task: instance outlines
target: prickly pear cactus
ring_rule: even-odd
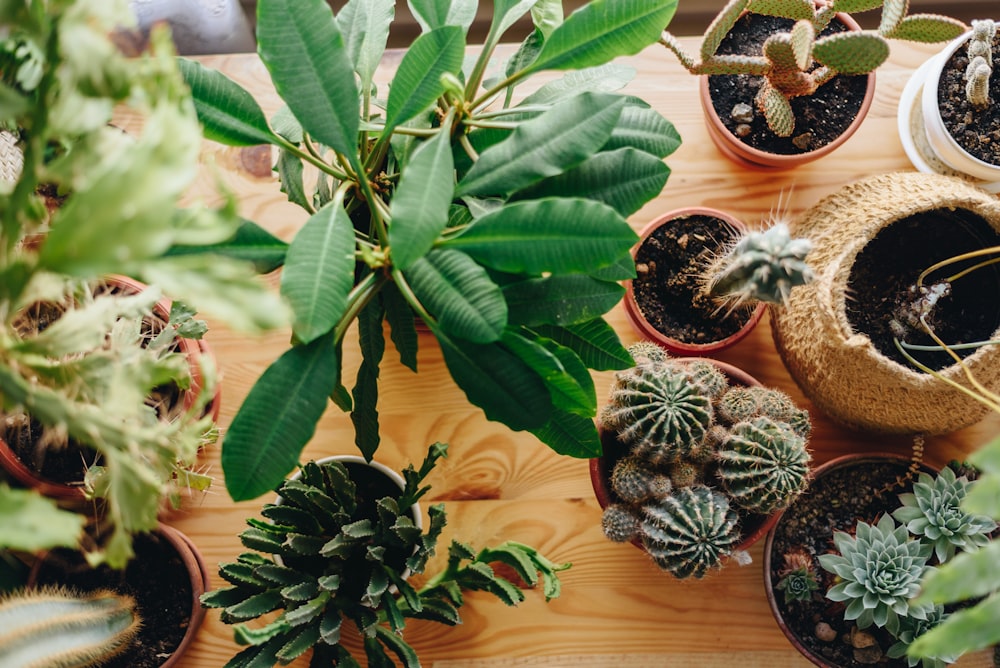
[[[806,488],[811,457],[806,448],[806,440],[794,432],[789,425],[763,416],[750,421],[739,423],[731,428],[729,437],[717,454],[718,474],[729,497],[739,506],[755,513],[768,514],[786,506]]]
[[[724,558],[733,552],[739,539],[739,532],[735,530],[737,515],[723,495],[703,485],[698,485],[678,490],[659,504],[644,506],[641,524],[643,545],[658,566],[680,578],[690,577],[701,578],[710,570],[719,566]]]

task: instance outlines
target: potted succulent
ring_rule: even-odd
[[[509,542],[477,552],[457,540],[451,543],[445,568],[416,588],[409,577],[423,572],[447,521],[441,503],[428,509],[429,525],[424,533],[417,501],[430,489],[422,483],[439,458],[446,455],[447,445],[433,444],[419,470],[410,465],[402,472],[402,484],[361,458],[342,463],[337,457],[321,463],[310,462],[278,488],[279,501],[263,507],[264,520],[248,519],[249,528],[239,536],[247,549],[235,562],[220,564],[220,574],[230,585],[205,594],[201,601],[210,608],[222,608],[221,620],[235,626],[236,641],[247,646],[226,665],[235,667],[283,665],[312,650],[309,666],[360,666],[341,637],[352,623],[363,638],[363,651],[370,665],[400,665],[415,668],[421,663],[402,635],[407,618],[426,619],[450,625],[458,624],[463,590],[487,590],[511,606],[525,599],[520,586],[533,586],[541,581],[546,601],[559,595],[558,572],[570,565],[553,563],[525,544]],[[247,624],[277,610],[258,625]]]
[[[711,138],[726,156],[748,167],[787,168],[824,156],[844,143],[862,122],[874,94],[874,71],[887,59],[890,50],[886,37],[934,43],[949,40],[966,30],[964,23],[944,16],[923,14],[907,16],[909,0],[839,0],[818,3],[813,0],[730,0],[707,28],[697,57],[687,54],[673,35],[666,31],[660,40],[690,72],[700,75],[702,104]],[[878,31],[862,30],[849,14],[881,7],[883,11]]]
[[[814,246],[809,259],[818,279],[792,292],[787,303],[771,312],[772,331],[779,354],[791,375],[817,408],[847,426],[886,433],[945,433],[981,420],[988,409],[963,393],[968,369],[986,389],[995,390],[1000,380],[995,346],[962,346],[962,365],[941,349],[916,352],[917,359],[953,384],[942,383],[933,375],[913,366],[900,341],[937,348],[939,341],[970,344],[995,339],[1000,325],[1000,312],[994,307],[1000,294],[1000,272],[989,262],[972,272],[981,260],[973,256],[949,271],[959,280],[943,281],[941,271],[918,284],[925,270],[946,259],[995,247],[1000,239],[1000,209],[995,197],[958,178],[923,173],[893,173],[861,179],[824,198],[791,225],[792,234],[809,239]],[[913,314],[933,307],[935,340]]]
[[[591,477],[603,510],[602,527],[606,536],[616,542],[634,542],[647,552],[659,567],[679,578],[702,577],[731,557],[746,559],[746,548],[765,533],[771,518],[807,488],[811,455],[806,446],[811,424],[806,411],[797,408],[786,394],[763,386],[736,368],[707,358],[672,358],[656,345],[644,341],[629,348],[637,363],[632,369],[617,372],[608,403],[599,416],[605,444],[604,457],[592,460]]]
[[[1000,188],[1000,156],[992,139],[1000,127],[1000,116],[992,103],[1000,86],[1000,75],[996,74],[993,55],[1000,50],[996,21],[991,20],[973,21],[971,29],[953,40],[940,52],[915,71],[900,97],[898,117],[899,133],[908,157],[920,171],[962,174],[995,193]]]
[[[679,355],[711,355],[739,342],[757,325],[769,303],[782,304],[793,287],[811,281],[812,273],[805,259],[811,247],[808,240],[791,238],[786,223],[777,221],[764,231],[749,231],[741,221],[722,211],[704,207],[690,207],[669,212],[650,222],[640,234],[640,240],[633,251],[637,276],[626,282],[625,310],[630,322],[642,336]]]
[[[872,664],[903,667],[918,665],[918,659],[907,655],[911,643],[952,614],[941,606],[915,600],[923,579],[958,553],[972,554],[986,544],[997,525],[990,517],[966,512],[961,503],[975,485],[957,465],[934,472],[921,465],[922,443],[918,442],[913,461],[893,455],[846,455],[817,468],[808,498],[801,498],[785,510],[769,534],[765,547],[765,584],[769,602],[780,627],[795,647],[816,665],[833,668]],[[960,652],[944,652],[925,657],[924,666],[942,666],[955,660]]]
[[[601,447],[593,422],[597,398],[587,369],[625,368],[632,362],[603,316],[622,298],[620,281],[634,275],[629,250],[637,238],[625,218],[661,191],[669,172],[662,159],[679,145],[673,125],[638,99],[608,92],[625,83],[632,73],[606,63],[652,44],[673,14],[677,0],[595,0],[562,19],[556,2],[531,10],[537,27],[505,65],[494,69],[494,49],[505,32],[533,2],[495,2],[491,28],[469,71],[463,72],[467,26],[456,18],[422,17],[422,34],[406,49],[387,88],[373,83],[395,3],[351,1],[335,18],[325,0],[263,0],[257,4],[257,50],[286,106],[270,122],[245,90],[221,74],[185,60],[183,67],[208,138],[235,145],[272,144],[279,149],[277,168],[283,191],[308,214],[285,256],[280,289],[294,310],[292,346],[262,374],[231,423],[223,447],[222,462],[228,491],[234,499],[254,498],[274,488],[298,463],[300,453],[330,401],[352,414],[359,450],[369,460],[378,448],[377,376],[384,350],[383,323],[387,321],[402,364],[415,368],[417,346],[427,344],[413,326],[417,320],[434,336],[453,379],[488,418],[533,434],[560,453],[588,458]],[[364,362],[350,392],[341,376],[341,351],[355,321]],[[539,72],[569,70],[584,85],[545,84],[522,98],[519,86]],[[314,193],[303,186],[303,165],[319,170]]]

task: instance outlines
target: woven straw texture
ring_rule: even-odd
[[[0,180],[12,182],[17,180],[23,167],[23,157],[21,151],[16,145],[17,139],[11,132],[5,131],[0,131]]]
[[[945,433],[970,425],[985,416],[987,408],[934,377],[895,362],[878,353],[867,336],[852,332],[845,310],[847,282],[855,257],[877,232],[895,221],[922,212],[951,206],[975,212],[1000,231],[1000,200],[958,178],[920,173],[892,173],[859,180],[822,200],[791,225],[794,235],[809,237],[814,245],[808,259],[816,274],[816,281],[793,290],[788,305],[771,309],[772,330],[776,347],[792,377],[820,411],[851,427],[886,433]],[[1000,389],[1000,346],[985,346],[964,360],[977,379],[992,390]],[[956,364],[942,371],[944,376],[967,385],[961,369]]]

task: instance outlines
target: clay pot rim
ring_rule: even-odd
[[[866,91],[860,107],[854,119],[842,133],[828,144],[808,152],[789,154],[770,153],[753,147],[741,141],[728,130],[716,113],[709,94],[709,75],[699,75],[699,94],[709,135],[715,145],[727,158],[743,167],[760,171],[772,171],[793,168],[821,158],[843,145],[858,129],[866,117],[874,99],[876,83],[875,71],[867,75]],[[861,31],[861,27],[850,15],[843,13],[836,13],[835,18],[853,31]]]
[[[594,494],[602,511],[610,504],[611,493],[608,481],[603,473],[605,466],[605,456],[589,458],[588,465],[589,475]],[[759,387],[764,385],[749,373],[731,364],[711,358],[704,357],[684,357],[682,358],[672,358],[682,362],[706,361],[712,364],[725,374],[730,381],[736,384],[749,387]],[[778,518],[779,513],[773,513],[763,519],[761,523],[742,536],[740,543],[734,548],[734,552],[744,551],[768,533]],[[636,540],[631,543],[640,550],[645,551],[640,542]],[[603,440],[605,433],[598,422],[598,430]]]
[[[763,548],[762,563],[765,594],[769,607],[775,622],[790,644],[806,659],[820,668],[841,668],[837,665],[829,663],[816,655],[800,641],[798,637],[787,625],[778,608],[771,576],[771,568],[774,537],[777,526],[784,514],[784,509],[776,513],[766,536]],[[906,465],[911,463],[912,459],[899,453],[877,452],[858,452],[845,454],[824,462],[810,471],[810,483],[821,478],[831,471],[856,464],[872,461],[891,461]],[[926,473],[935,469],[922,461],[922,468]]]
[[[737,332],[722,340],[702,344],[688,343],[673,338],[656,329],[644,316],[635,299],[632,279],[625,281],[626,294],[623,301],[626,314],[635,331],[645,338],[653,341],[672,354],[686,356],[699,356],[717,353],[734,345],[747,336],[757,325],[767,309],[765,304],[759,303],[752,312],[748,320]],[[689,206],[671,210],[655,218],[644,226],[640,232],[640,238],[631,251],[634,259],[639,249],[652,233],[660,227],[673,221],[697,215],[712,217],[720,220],[744,234],[748,229],[747,225],[730,213],[709,206]]]

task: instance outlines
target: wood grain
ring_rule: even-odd
[[[420,459],[432,441],[450,442],[450,455],[429,478],[434,488],[427,502],[443,502],[450,518],[444,541],[454,537],[476,545],[511,539],[535,544],[554,560],[574,562],[564,577],[563,596],[546,605],[534,591],[519,608],[508,608],[486,596],[470,594],[459,628],[411,622],[405,632],[426,665],[434,668],[707,666],[796,667],[809,665],[786,641],[771,617],[763,592],[760,543],[751,549],[751,566],[729,566],[699,582],[677,581],[659,572],[638,549],[605,541],[599,529],[600,510],[591,489],[586,462],[558,456],[530,436],[487,421],[454,385],[430,334],[420,334],[419,375],[401,366],[388,350],[382,374],[380,410],[384,434],[377,458],[393,468]],[[730,211],[754,227],[775,213],[792,217],[847,182],[878,172],[910,169],[895,129],[895,102],[910,72],[935,50],[894,44],[891,59],[879,71],[876,97],[868,118],[849,143],[823,160],[789,172],[765,173],[740,169],[720,156],[707,137],[696,95],[696,82],[659,46],[622,61],[638,71],[627,91],[647,100],[676,125],[685,143],[667,162],[673,171],[664,192],[630,219],[636,231],[657,214],[685,205],[707,205]],[[235,149],[204,142],[204,176],[190,194],[191,200],[218,201],[217,180],[238,196],[241,213],[285,239],[291,239],[305,215],[285,201],[268,166],[267,149]],[[234,559],[241,550],[237,537],[262,500],[234,504],[225,493],[216,448],[207,453],[203,462],[217,478],[215,487],[171,521],[194,539],[207,561],[217,587],[217,564]],[[223,433],[255,379],[287,347],[288,331],[255,338],[234,334],[213,321],[209,337],[224,379],[221,425]],[[766,384],[787,390],[801,407],[811,408],[776,356],[766,318],[748,339],[719,357],[745,369]],[[817,463],[857,449],[908,452],[908,441],[849,431],[814,413],[813,455]],[[281,106],[256,55],[226,55],[201,58],[249,88],[269,115]],[[227,627],[213,610],[181,668],[218,668],[238,650]],[[928,460],[939,465],[968,452],[996,433],[1000,418],[992,419],[927,443]],[[354,452],[351,421],[331,405],[304,457]],[[637,340],[620,306],[608,318],[626,343]],[[611,373],[594,373],[601,403],[606,399]],[[347,344],[345,377],[350,378],[358,363],[358,353]],[[990,665],[986,653],[962,658],[962,667]],[[391,53],[380,74],[384,82],[399,56]]]

